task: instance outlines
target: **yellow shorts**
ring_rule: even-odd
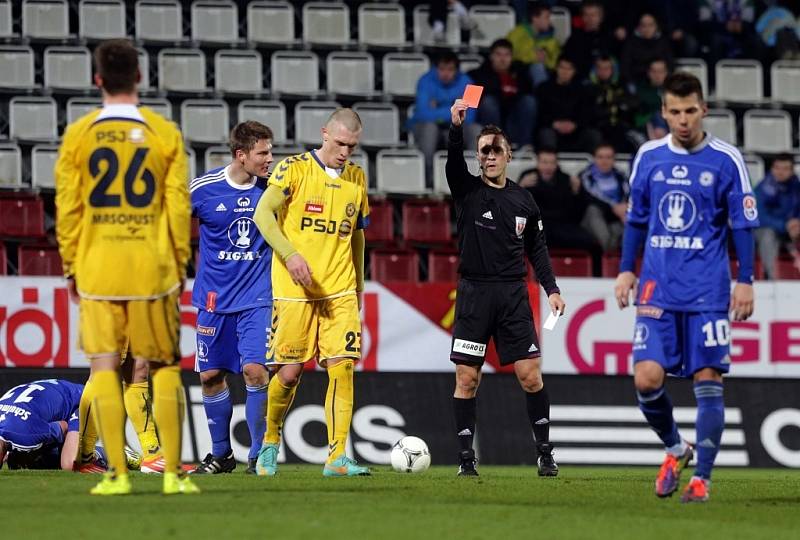
[[[128,347],[133,357],[139,357],[169,365],[180,361],[179,330],[180,332],[179,292],[175,291],[158,299],[117,301],[81,299],[79,307],[80,311],[80,344],[88,359],[115,354],[124,354]]]
[[[274,300],[271,337],[268,357],[272,358],[272,364],[292,364],[303,363],[317,356],[320,365],[330,358],[352,358],[357,360],[361,358],[361,323],[356,294],[352,294],[330,299],[309,301]]]

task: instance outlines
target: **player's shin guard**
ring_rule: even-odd
[[[79,404],[79,429],[80,437],[78,457],[78,461],[87,461],[93,459],[95,446],[97,442],[98,436],[97,428],[92,415],[92,403],[95,395],[94,390],[95,386],[92,378],[90,378],[85,385]]]
[[[285,417],[294,399],[297,387],[297,385],[291,386],[286,386],[282,384],[278,376],[274,375],[271,379],[268,385],[267,414],[266,420],[267,425],[263,440],[264,444],[280,444],[281,431]]]
[[[329,378],[329,382],[325,402],[325,409],[329,446],[328,463],[332,462],[345,453],[346,442],[349,432],[352,419],[353,407],[353,370],[354,362],[350,359],[341,361],[327,369]]]
[[[259,386],[248,386],[246,388],[247,394],[245,406],[245,414],[247,423],[251,438],[251,445],[248,456],[249,459],[255,459],[258,455],[266,430],[267,385]]]
[[[181,473],[181,466],[182,430],[185,411],[185,395],[180,376],[180,367],[176,365],[162,367],[151,371],[153,390],[153,411],[159,435],[165,462],[165,472]]]
[[[92,383],[94,387],[94,396],[91,407],[94,420],[103,443],[109,467],[110,472],[123,475],[127,474],[127,463],[124,451],[125,438],[124,427],[126,419],[120,377],[116,370],[96,371],[92,376]]]
[[[230,426],[232,417],[233,409],[229,388],[226,386],[222,391],[214,395],[209,396],[203,395],[203,404],[212,441],[212,447],[211,451],[212,455],[219,458],[228,456],[231,452],[230,431]]]
[[[123,384],[124,400],[126,414],[131,421],[141,445],[144,457],[149,458],[159,453],[159,443],[152,414],[152,403],[147,381],[138,383]]]
[[[724,427],[724,410],[723,387],[722,383],[714,381],[699,381],[694,384],[694,391],[697,403],[696,437],[697,463],[694,476],[707,480],[711,477],[712,468],[720,446],[721,438]]]
[[[643,413],[649,424],[663,442],[666,448],[674,448],[681,444],[681,440],[678,431],[677,425],[674,420],[672,403],[663,385],[661,388],[651,392],[637,392],[637,397],[640,409]]]
[[[543,443],[549,441],[550,411],[550,405],[549,396],[545,387],[536,392],[526,392],[526,407],[536,443]]]

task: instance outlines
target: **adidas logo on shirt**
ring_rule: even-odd
[[[216,211],[219,212],[227,211],[227,210],[226,206],[222,203],[221,203],[216,207]]]
[[[491,212],[492,211],[488,211],[481,216],[487,219],[493,220],[493,216]]]

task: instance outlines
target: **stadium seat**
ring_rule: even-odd
[[[473,5],[469,10],[469,16],[477,25],[480,32],[471,32],[469,44],[472,46],[487,47],[496,39],[505,37],[515,26],[515,13],[512,7],[499,5],[486,5],[481,4]]]
[[[751,185],[754,187],[763,180],[766,172],[764,160],[760,156],[753,154],[745,154],[744,157],[746,167],[748,171],[748,175],[750,178]]]
[[[81,0],[79,4],[79,37],[83,39],[96,40],[102,40],[126,37],[126,19],[124,2],[120,0]]]
[[[365,3],[358,6],[358,43],[370,46],[393,47],[404,46],[406,42],[405,11],[401,5],[396,3]]]
[[[408,149],[385,149],[378,151],[376,159],[376,185],[378,192],[398,194],[420,194],[426,192],[425,183],[424,155],[417,149],[410,148]]]
[[[18,194],[14,193],[0,196],[0,236],[26,238],[40,238],[44,236],[44,209],[42,199],[34,195]]]
[[[761,102],[764,96],[763,87],[763,72],[761,62],[757,60],[731,59],[725,59],[717,62],[715,67],[716,81],[715,97],[717,100],[739,102]]]
[[[709,109],[707,116],[703,120],[703,126],[706,132],[732,145],[736,145],[737,139],[736,118],[734,112],[729,109]]]
[[[447,183],[446,177],[445,166],[447,158],[447,150],[440,150],[435,152],[433,160],[433,190],[434,194],[450,195],[450,190]]]
[[[22,156],[20,148],[15,143],[0,143],[0,188],[17,188],[22,186]]]
[[[344,3],[336,1],[334,2],[306,2],[302,8],[302,39],[304,43],[320,45],[347,45],[350,41],[350,14],[349,7]]]
[[[340,105],[336,102],[323,101],[319,102],[313,101],[302,101],[297,103],[294,114],[295,123],[294,140],[299,144],[319,144],[321,140],[320,128],[324,125],[328,118]]]
[[[419,256],[417,252],[413,250],[381,249],[373,249],[370,254],[370,279],[379,282],[410,282],[415,283],[419,282]]]
[[[359,102],[354,104],[353,108],[360,116],[363,126],[361,138],[361,145],[368,146],[380,147],[395,146],[399,144],[400,123],[398,107],[392,103]]]
[[[446,244],[452,241],[450,218],[450,206],[448,202],[429,200],[406,200],[402,206],[402,214],[403,218],[402,225],[403,237],[406,241],[430,244]]]
[[[137,0],[135,7],[135,35],[137,40],[159,43],[175,43],[184,41],[181,4],[176,0]]]
[[[54,169],[58,154],[58,146],[52,145],[36,145],[32,148],[31,157],[31,177],[32,187],[43,189],[55,189]]]
[[[59,276],[63,275],[63,271],[61,259],[57,247],[45,245],[20,245],[18,248],[18,272],[20,276]]]
[[[775,269],[775,279],[784,280],[796,280],[800,279],[800,273],[794,266],[792,259],[780,257],[776,260]]]
[[[188,178],[192,179],[197,176],[196,171],[196,156],[195,151],[189,146],[185,147],[185,152],[187,156],[188,166]]]
[[[170,92],[199,93],[207,91],[206,80],[206,56],[200,49],[187,49],[165,48],[159,50],[157,58],[158,66],[158,89]]]
[[[566,7],[558,6],[553,6],[551,9],[551,23],[553,27],[556,40],[563,46],[571,34],[571,15],[569,11]]]
[[[268,126],[273,131],[274,143],[286,144],[287,138],[287,115],[285,105],[280,101],[245,100],[240,102],[237,108],[237,114],[238,122],[242,122],[251,120],[260,122]]]
[[[704,95],[706,99],[709,99],[710,93],[708,82],[708,68],[706,62],[701,58],[679,58],[675,60],[675,67],[676,71],[681,71],[689,73],[695,76],[700,80]]]
[[[619,273],[621,257],[616,253],[604,253],[601,260],[601,267],[602,277],[609,278],[616,278]],[[640,256],[636,261],[636,274],[639,275],[642,263],[642,259]]]
[[[191,5],[190,15],[191,19],[191,37],[194,42],[201,43],[234,44],[240,40],[239,36],[238,9],[236,4],[229,0],[195,0]]]
[[[231,152],[229,146],[217,145],[216,146],[212,146],[206,149],[204,155],[204,172],[206,172],[216,168],[225,166],[231,162]]]
[[[442,282],[455,283],[458,279],[459,256],[457,250],[435,250],[433,249],[428,252],[428,282]]]
[[[47,40],[65,40],[72,37],[69,32],[69,9],[67,0],[22,0],[22,37],[27,38]]]
[[[0,243],[0,275],[4,276],[7,275],[7,252],[6,247],[4,243]]]
[[[138,54],[139,66],[141,77],[138,86],[139,92],[146,92],[151,90],[150,79],[150,62],[148,53],[141,47],[137,48]]]
[[[379,243],[390,243],[394,241],[394,208],[390,199],[380,199],[370,198],[369,202],[370,208],[369,225],[365,230],[366,241],[372,244]]]
[[[591,257],[588,253],[569,250],[552,250],[550,253],[553,272],[557,278],[564,277],[592,277],[592,264]]]
[[[453,10],[448,10],[445,32],[445,38],[443,43],[439,44],[435,43],[432,34],[432,29],[429,23],[429,17],[430,9],[428,5],[418,5],[413,8],[413,39],[415,45],[431,46],[432,45],[445,45],[449,47],[459,47],[461,44],[461,32],[458,18]]]
[[[559,166],[563,172],[571,176],[576,175],[592,162],[592,154],[576,152],[558,152],[557,157]]]
[[[172,105],[166,98],[140,98],[140,105],[146,106],[161,115],[170,120],[173,120]]]
[[[102,106],[102,101],[100,98],[84,97],[74,97],[67,100],[66,113],[67,123],[70,124],[86,114]]]
[[[778,60],[773,63],[770,69],[771,89],[771,97],[773,101],[781,103],[794,104],[800,104],[800,62],[793,60]]]
[[[295,26],[295,12],[293,4],[287,1],[277,0],[262,1],[258,0],[249,2],[247,6],[247,39],[249,43],[279,45],[284,46],[296,43]]]
[[[55,100],[50,97],[22,97],[18,96],[12,98],[9,103],[9,114],[10,138],[20,140],[50,141],[57,139],[57,108]]]
[[[33,49],[27,46],[15,45],[0,45],[0,71],[3,75],[0,79],[0,89],[11,89],[15,90],[30,89],[35,86],[35,73],[34,54]]]
[[[507,163],[506,178],[518,183],[521,174],[525,171],[536,167],[536,157],[534,153],[527,151],[518,151],[513,153],[513,159]],[[474,152],[470,152],[472,161],[476,160]]]
[[[751,109],[744,112],[744,149],[750,151],[772,153],[791,151],[792,147],[792,134],[791,117],[789,112],[783,110]]]
[[[0,38],[10,38],[17,37],[13,31],[13,16],[11,0],[0,0]]]
[[[369,182],[370,176],[369,156],[366,153],[359,149],[355,149],[357,150],[351,154],[350,159],[353,163],[360,166],[363,170]]]
[[[341,95],[360,96],[371,96],[375,94],[375,69],[373,56],[368,52],[343,51],[329,53],[326,59],[326,86],[328,95],[336,97]]]
[[[420,77],[430,69],[430,62],[427,55],[420,53],[388,53],[382,58],[383,94],[398,97],[414,97],[416,93],[417,83]]]
[[[459,70],[464,73],[477,68],[484,62],[484,58],[480,54],[470,53],[466,53],[458,55],[459,61]]]
[[[44,52],[44,86],[54,90],[87,91],[93,89],[92,76],[92,63],[90,51],[84,47],[55,46],[46,48]]]
[[[230,121],[228,105],[224,100],[216,99],[189,99],[182,102],[181,107],[181,130],[187,141],[203,143],[218,143],[226,141],[229,137]]]
[[[273,93],[281,93],[301,95],[316,95],[320,93],[319,72],[319,60],[317,54],[311,51],[279,51],[272,54],[270,76],[270,88]]]
[[[229,94],[244,94],[251,95],[261,93],[265,91],[263,87],[262,56],[256,51],[232,49],[217,51],[214,56],[214,64],[215,86],[216,91]]]

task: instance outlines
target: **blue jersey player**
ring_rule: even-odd
[[[71,471],[78,447],[78,411],[83,385],[62,380],[48,379],[19,385],[5,392],[0,398],[0,467],[6,459],[10,468],[61,468]]]
[[[656,496],[668,497],[678,489],[681,470],[693,459],[695,450],[680,437],[673,415],[671,401],[664,388],[665,372],[693,379],[697,407],[696,434],[697,467],[681,498],[683,502],[707,501],[711,472],[719,447],[724,424],[723,376],[730,368],[730,315],[738,321],[747,319],[753,312],[753,274],[754,248],[752,231],[758,224],[756,205],[742,156],[735,147],[703,132],[702,120],[707,111],[698,79],[680,71],[665,81],[662,113],[671,131],[666,137],[645,143],[636,154],[630,179],[631,193],[625,229],[621,267],[614,290],[620,308],[626,307],[637,280],[633,272],[637,253],[644,243],[644,255],[636,302],[637,308],[633,344],[634,377],[639,406],[651,427],[663,441],[667,454],[656,480]],[[732,294],[727,244],[730,227],[739,265],[738,278]]]
[[[236,465],[230,441],[230,427],[233,408],[226,380],[227,373],[243,373],[247,391],[245,410],[251,441],[247,472],[254,473],[256,460],[266,428],[266,407],[268,376],[266,361],[272,307],[271,272],[271,249],[260,234],[252,218],[255,209],[267,185],[266,177],[272,160],[272,130],[259,122],[249,121],[235,125],[230,135],[231,163],[225,167],[214,169],[190,183],[192,211],[200,224],[199,267],[194,285],[192,300],[198,311],[196,338],[196,369],[200,374],[204,405],[212,441],[212,451],[195,470],[195,474],[215,474],[233,471]]]

